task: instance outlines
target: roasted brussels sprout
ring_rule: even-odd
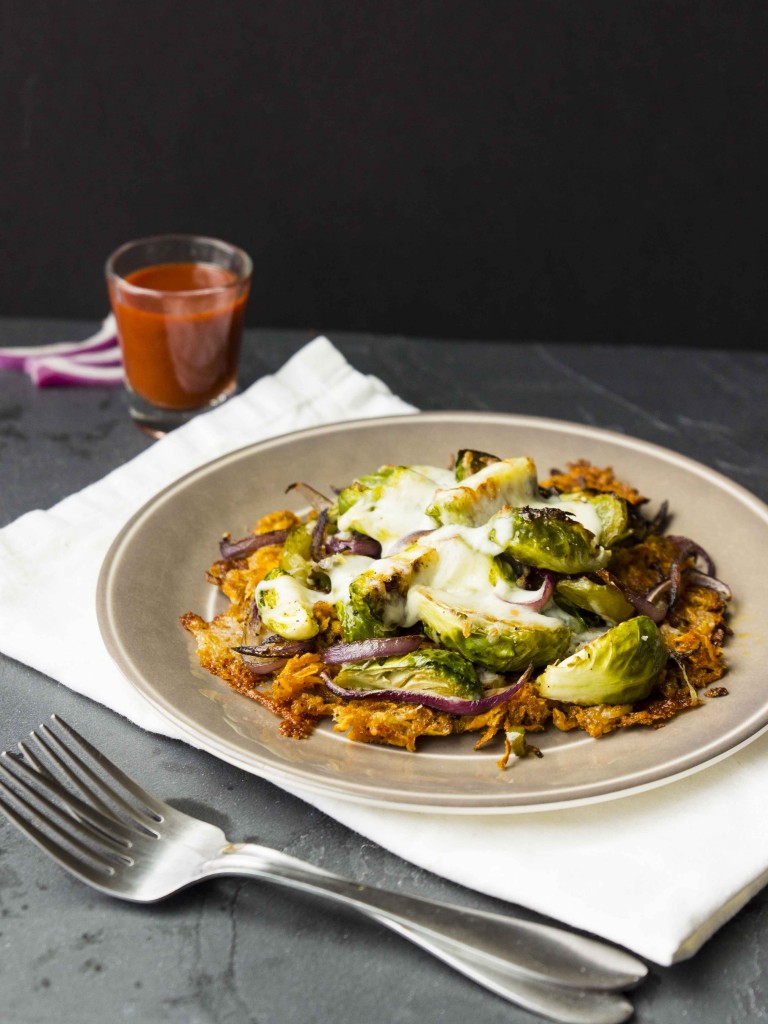
[[[314,522],[301,523],[291,528],[285,541],[280,561],[280,568],[306,583],[311,569],[311,546]]]
[[[427,514],[439,524],[450,525],[477,526],[487,522],[491,516],[505,505],[517,506],[526,505],[538,496],[536,467],[530,458],[523,457],[499,461],[488,464],[471,476],[464,477],[460,484],[436,490],[433,499],[426,509]]]
[[[314,604],[321,596],[303,586],[301,582],[282,569],[278,568],[269,572],[256,588],[255,595],[257,606],[261,620],[265,626],[286,639],[297,640],[306,640],[318,635],[319,625],[312,612]]]
[[[485,600],[472,607],[462,607],[454,603],[445,592],[417,586],[412,588],[409,599],[410,606],[421,621],[426,635],[435,642],[460,653],[472,662],[499,672],[510,672],[524,669],[531,663],[538,666],[563,656],[570,644],[570,631],[564,623],[555,618],[516,608],[499,600]]]
[[[660,632],[655,623],[647,616],[637,616],[615,626],[562,661],[548,666],[538,678],[537,685],[540,693],[547,698],[585,706],[601,704],[629,704],[648,697],[667,659],[667,651]]]
[[[334,511],[340,532],[355,531],[373,538],[386,546],[413,532],[432,529],[435,524],[425,513],[425,509],[432,499],[436,486],[446,478],[447,471],[433,470],[429,467],[384,466],[375,474],[361,478],[340,493]]]
[[[376,472],[357,478],[353,483],[341,490],[337,498],[334,508],[336,516],[342,516],[354,505],[364,500],[368,501],[376,499],[395,471],[396,467],[387,465],[379,468]]]
[[[630,531],[627,503],[621,498],[611,493],[588,494],[579,492],[560,495],[559,501],[566,506],[570,503],[573,507],[574,514],[579,518],[579,505],[586,505],[594,512],[596,529],[592,530],[596,543],[609,548],[629,535]]]
[[[354,690],[410,690],[442,696],[473,700],[480,698],[484,692],[474,666],[455,652],[431,648],[421,648],[409,654],[345,665],[334,681],[343,688]]]
[[[510,556],[525,565],[570,574],[586,573],[604,567],[609,559],[611,553],[595,542],[593,534],[568,513],[553,507],[502,508],[492,519],[488,539],[497,544]]]
[[[474,474],[486,467],[501,460],[496,456],[481,451],[469,449],[458,450],[455,462],[455,477],[457,482],[462,482],[465,478]]]
[[[375,561],[349,584],[348,598],[337,606],[337,613],[341,622],[344,638],[348,641],[370,637],[391,635],[402,621],[408,592],[414,579],[418,574],[437,564],[438,554],[435,549],[414,544],[395,555]]]
[[[600,583],[583,576],[573,578],[561,579],[556,585],[556,592],[577,608],[596,614],[609,623],[616,624],[635,615],[635,608],[624,596],[618,586],[610,582]]]

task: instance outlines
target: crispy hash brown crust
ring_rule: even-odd
[[[476,749],[499,737],[504,748],[498,763],[503,768],[511,754],[509,731],[523,729],[527,735],[553,726],[564,731],[580,729],[597,738],[619,729],[641,725],[659,727],[678,713],[703,703],[699,691],[712,698],[727,693],[724,687],[710,688],[726,671],[722,645],[729,631],[726,622],[727,603],[716,591],[700,586],[685,586],[660,628],[671,655],[651,696],[634,704],[583,707],[544,699],[529,681],[506,702],[480,715],[460,716],[414,704],[400,704],[379,699],[343,700],[326,689],[320,673],[337,671],[313,652],[292,657],[273,675],[258,674],[232,647],[247,642],[248,621],[255,588],[265,575],[280,563],[281,545],[263,547],[244,559],[217,560],[209,569],[206,577],[230,601],[228,608],[209,622],[190,611],[180,617],[181,625],[195,637],[200,665],[281,718],[280,733],[296,739],[309,736],[319,719],[333,719],[333,727],[355,741],[386,744],[414,751],[419,737],[479,732]],[[611,575],[629,589],[642,594],[668,578],[676,547],[667,537],[653,535],[630,547],[616,549],[610,568]],[[616,479],[611,468],[598,468],[581,461],[568,465],[566,472],[555,471],[541,485],[567,492],[575,489],[614,492],[633,506],[647,501],[633,488]],[[314,611],[320,626],[319,647],[339,641],[342,634],[332,606],[319,602]],[[253,531],[257,534],[287,528],[301,521],[290,511],[278,511],[258,521]]]

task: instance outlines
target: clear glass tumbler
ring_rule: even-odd
[[[244,251],[224,241],[191,235],[164,235],[128,242],[116,250],[106,262],[106,279],[121,348],[131,415],[138,426],[153,436],[160,436],[230,397],[236,390],[245,308],[250,289],[252,261]]]

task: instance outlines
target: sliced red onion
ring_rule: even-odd
[[[122,365],[122,352],[120,346],[116,344],[105,348],[64,357],[45,357],[27,361],[34,365],[46,363],[51,359],[66,359],[70,365],[111,366]]]
[[[287,487],[285,494],[295,489],[306,499],[315,510],[319,512],[329,509],[333,503],[327,497],[310,485],[303,482],[295,482]]]
[[[350,663],[367,660],[372,658],[387,657],[407,654],[417,649],[426,640],[422,634],[416,634],[381,638],[373,638],[331,645],[321,652],[322,660],[327,664],[337,664]]]
[[[254,658],[243,656],[248,668],[254,673],[260,675],[268,675],[280,671],[288,662],[289,658]]]
[[[392,555],[400,552],[423,537],[435,532],[431,528],[424,530],[419,530],[405,535],[395,542],[388,551],[388,555]]]
[[[666,528],[671,518],[669,510],[669,502],[665,499],[661,504],[655,515],[651,520],[647,522],[647,532],[651,534],[662,534]]]
[[[262,547],[284,543],[289,530],[285,529],[261,534],[254,534],[236,541],[233,541],[226,537],[221,540],[219,546],[222,558],[227,559],[243,558]]]
[[[261,625],[261,617],[256,599],[254,598],[251,602],[246,621],[246,628],[250,634],[253,630],[259,631]]]
[[[536,612],[540,611],[551,599],[555,587],[556,574],[549,572],[541,572],[543,579],[541,587],[537,590],[519,590],[513,598],[505,597],[500,591],[498,596],[507,603],[522,606]]]
[[[708,575],[714,576],[715,570],[714,561],[705,549],[696,542],[687,537],[670,535],[667,539],[671,541],[678,550],[677,560],[682,561],[694,553],[704,561]]]
[[[608,571],[602,569],[588,575],[591,580],[614,586],[635,609],[638,613],[648,616],[657,624],[664,620],[669,608],[669,601],[664,601],[660,604],[656,603],[661,599],[666,596],[671,586],[670,581],[666,580],[641,594],[630,589],[621,583]]]
[[[658,625],[666,616],[670,604],[666,601],[661,604],[656,604],[647,596],[659,588],[654,588],[646,594],[640,594],[626,588],[621,588],[624,596],[633,606],[639,614],[645,615],[650,618]]]
[[[310,545],[310,551],[311,559],[315,562],[319,562],[323,556],[324,543],[328,517],[328,508],[320,510],[312,533]]]
[[[667,579],[649,589],[644,595],[645,600],[655,604],[662,598],[667,596],[672,586],[670,579]]]
[[[39,387],[119,386],[124,383],[124,374],[122,365],[100,366],[81,363],[75,363],[73,359],[62,357],[51,357],[46,359],[30,361],[27,372],[34,384]]]
[[[692,585],[708,588],[716,592],[726,600],[730,600],[733,596],[733,592],[730,586],[726,583],[711,575],[700,572],[696,570],[688,570],[684,575],[685,582]]]
[[[313,649],[315,645],[313,640],[305,641],[288,640],[274,634],[261,643],[256,645],[245,644],[232,647],[231,649],[242,654],[252,656],[259,656],[269,658],[289,658],[304,653]]]
[[[458,715],[470,715],[481,714],[498,706],[506,701],[518,691],[528,679],[533,667],[529,666],[516,682],[507,687],[481,698],[471,700],[400,689],[352,690],[340,686],[326,673],[321,674],[326,687],[334,694],[345,699],[363,699],[386,700],[398,703],[412,703]]]
[[[27,364],[42,358],[76,355],[117,346],[116,327],[114,317],[108,316],[100,330],[85,340],[77,342],[69,341],[37,346],[11,347],[0,348],[0,369],[25,371],[29,368]]]
[[[374,539],[361,534],[354,534],[349,537],[336,534],[327,538],[325,546],[328,553],[332,554],[346,551],[353,554],[363,555],[378,559],[381,555],[381,544]]]
[[[679,594],[682,581],[683,563],[692,555],[703,560],[706,567],[706,574],[713,577],[715,571],[714,562],[706,551],[697,543],[686,537],[672,536],[667,538],[674,543],[677,552],[670,569],[670,578],[672,585],[669,600],[669,607],[673,606]]]

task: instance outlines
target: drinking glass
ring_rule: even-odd
[[[250,289],[252,261],[242,249],[221,240],[193,235],[171,234],[130,241],[119,248],[107,259],[106,278],[123,359],[130,412],[137,425],[153,436],[160,436],[229,398],[236,390],[245,308]]]

